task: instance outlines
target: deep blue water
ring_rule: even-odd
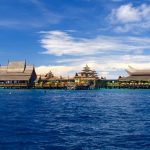
[[[43,90],[5,90],[1,89],[0,92],[0,150],[73,150],[139,150],[137,149],[146,150],[150,150],[150,90],[113,90],[71,91],[47,90],[46,94]]]

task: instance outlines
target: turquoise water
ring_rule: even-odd
[[[120,89],[83,91],[74,91],[52,90],[30,90],[6,90],[0,89],[0,150],[139,150],[137,149],[146,150],[150,150],[150,90],[124,90]]]

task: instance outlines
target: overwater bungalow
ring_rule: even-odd
[[[130,66],[129,66],[127,70],[126,68],[126,72],[127,72],[129,76],[125,77],[120,77],[119,80],[121,86],[130,87],[136,87],[143,88],[141,87],[145,88],[144,87],[146,88],[150,88],[150,70],[148,69],[136,69]]]
[[[34,82],[37,76],[36,75],[35,69],[33,65],[28,65],[27,66],[26,61],[8,61],[8,64],[4,66],[0,66],[0,87],[20,87],[18,88],[25,87],[23,88],[32,87],[34,84]]]
[[[84,68],[83,66],[83,70],[81,70],[81,72],[75,74],[75,77],[74,77],[76,81],[83,80],[95,80],[99,79],[97,74],[95,70],[91,70],[89,66],[87,64]]]
[[[121,76],[117,79],[113,79],[99,78],[96,71],[91,69],[87,64],[79,73],[76,73],[74,77],[69,77],[56,76],[50,71],[44,75],[36,75],[35,69],[33,65],[30,65],[26,64],[26,61],[8,61],[8,65],[0,66],[0,87],[5,88],[38,88],[59,89],[87,89],[108,88],[150,88],[150,70],[140,70],[129,66],[129,68],[125,71],[129,74],[128,75],[127,77],[121,77]]]
[[[44,75],[38,75],[38,76],[35,82],[35,87],[38,88],[48,88],[55,89],[53,88],[58,89],[63,89],[61,88],[65,89],[66,88],[68,83],[73,82],[74,82],[74,79],[72,78],[59,76],[55,76],[52,72],[53,71],[50,71]]]
[[[127,72],[129,76],[120,78],[119,80],[122,81],[150,81],[150,70],[146,69],[143,69],[139,70],[141,69],[136,69],[130,66],[129,66],[127,70],[126,68],[126,72]]]
[[[75,74],[74,80],[75,78],[75,83],[79,85],[92,85],[94,88],[96,85],[96,81],[100,80],[99,79],[99,78],[96,71],[91,69],[90,68],[87,64],[81,71],[81,72]]]

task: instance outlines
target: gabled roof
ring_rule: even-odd
[[[123,77],[118,80],[120,81],[150,81],[150,76],[130,76],[126,77]]]
[[[26,62],[24,61],[11,61],[13,62],[9,62],[7,66],[0,66],[0,79],[1,81],[10,80],[28,80],[30,79],[32,74],[34,70],[34,66],[32,65],[26,65]]]
[[[10,61],[9,63],[8,61],[7,72],[24,72],[26,66],[26,62],[24,61]]]
[[[27,76],[13,75],[14,76],[10,75],[4,76],[5,75],[1,76],[0,74],[0,81],[29,81],[31,77],[32,76]]]
[[[12,72],[8,71],[7,67],[3,66],[0,67],[0,75],[21,75],[19,76],[24,75],[31,75],[33,70],[34,70],[34,66],[33,65],[30,65],[26,66],[23,72],[19,72],[18,69],[14,69],[14,71],[10,71]]]
[[[136,69],[130,66],[128,66],[128,69],[124,70],[130,75],[136,75],[139,76],[137,75],[143,76],[141,75],[149,76],[150,74],[150,69]]]

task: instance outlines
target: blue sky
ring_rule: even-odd
[[[139,68],[147,68],[150,64],[150,19],[150,1],[148,0],[105,0],[10,0],[0,0],[0,64],[6,64],[8,60],[22,60],[26,59],[29,64],[34,64],[38,73],[44,73],[51,70],[57,75],[72,75],[76,72],[79,72],[84,65],[87,64],[96,70],[100,76],[106,76],[109,78],[115,78],[121,75],[126,75],[124,69],[129,65]]]

